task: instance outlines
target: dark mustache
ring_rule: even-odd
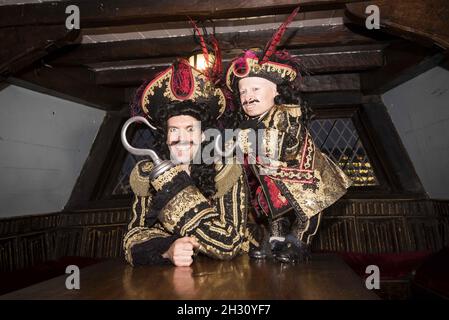
[[[179,141],[174,141],[169,144],[169,146],[180,145],[193,145],[195,144],[191,141],[181,141],[177,140]]]
[[[245,101],[243,102],[243,106],[245,106],[254,102],[261,102],[257,99],[251,99],[253,100]]]

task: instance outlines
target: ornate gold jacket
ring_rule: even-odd
[[[164,192],[162,185],[167,181],[173,179],[173,174],[177,174],[177,169],[166,173],[157,178],[157,182],[149,182],[148,174],[154,165],[149,161],[140,161],[134,168],[130,176],[130,185],[135,195],[132,207],[132,219],[128,226],[128,230],[123,241],[123,246],[126,260],[132,265],[157,263],[161,262],[161,255],[178,237],[189,236],[196,238],[200,244],[199,251],[211,257],[219,259],[230,259],[240,252],[247,252],[251,243],[257,246],[258,244],[247,227],[247,185],[240,165],[216,165],[217,174],[215,178],[217,192],[211,201],[207,200],[193,183],[172,196],[160,212],[158,221],[151,226],[147,224],[147,216],[153,206],[156,190],[153,186],[161,187],[160,192]]]
[[[293,208],[300,215],[301,211],[308,217],[314,216],[332,204],[345,194],[352,182],[337,165],[316,147],[309,132],[300,120],[301,114],[300,109],[296,106],[276,105],[258,123],[257,128],[265,130],[262,141],[264,157],[257,157],[256,163],[251,166],[262,187],[265,198],[269,199],[268,203],[271,214],[278,215]]]

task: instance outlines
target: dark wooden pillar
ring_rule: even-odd
[[[374,147],[379,156],[379,158],[385,168],[389,168],[386,173],[392,188],[392,192],[400,194],[405,194],[419,198],[427,198],[425,191],[396,129],[387,110],[380,97],[381,96],[366,96],[364,97],[360,112],[362,123],[370,133]]]
[[[70,210],[82,209],[95,207],[94,203],[92,203],[96,194],[100,179],[105,177],[102,175],[107,166],[111,164],[108,158],[110,151],[120,140],[117,134],[120,129],[124,119],[122,114],[118,112],[109,112],[106,115],[97,135],[87,159],[81,171],[70,198],[65,208],[65,211]]]

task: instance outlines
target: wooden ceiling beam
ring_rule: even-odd
[[[358,2],[362,0],[248,0],[244,1],[236,0],[219,1],[215,0],[193,0],[189,1],[179,0],[111,0],[107,1],[95,0],[79,0],[75,1],[47,1],[40,3],[22,3],[0,6],[0,27],[31,25],[65,25],[65,19],[69,16],[65,12],[67,5],[77,5],[80,10],[81,28],[133,24],[145,24],[149,22],[187,21],[189,16],[193,19],[211,19],[234,18],[290,13],[296,6],[301,5],[301,12],[339,9],[344,8],[345,4]]]
[[[2,42],[0,48],[0,75],[5,78],[16,73],[31,64],[35,61],[68,44],[72,43],[78,39],[79,34],[79,30],[68,30],[64,27],[58,26],[37,26],[31,27],[27,26],[25,27],[9,27],[0,29],[0,37]]]
[[[302,92],[307,93],[319,92],[340,91],[359,91],[361,87],[360,86],[360,78],[359,74],[355,73],[348,74],[338,74],[322,75],[304,76],[302,84],[300,86]]]
[[[46,62],[55,66],[65,66],[82,65],[101,62],[169,57],[189,56],[196,47],[193,36],[182,36],[180,37],[144,39],[138,40],[125,40],[77,45],[68,47],[54,55],[48,57]],[[301,48],[322,47],[355,45],[376,43],[375,39],[354,32],[344,25],[295,28],[288,28],[278,48],[296,49]],[[235,55],[243,49],[258,47],[264,47],[273,34],[273,30],[257,31],[216,34],[223,54]]]
[[[381,46],[354,46],[352,47],[324,48],[325,49],[316,48],[312,49],[292,50],[291,53],[301,59],[304,66],[309,73],[317,74],[339,72],[347,72],[364,71],[383,66],[383,55]],[[95,82],[98,85],[113,86],[127,86],[140,84],[143,80],[152,78],[158,73],[165,69],[174,61],[175,57],[167,57],[169,58],[125,61],[104,63],[90,64],[89,69],[95,74]],[[226,68],[229,62],[234,56],[224,56],[224,67]]]
[[[345,14],[352,22],[364,27],[367,16],[365,9],[370,5],[374,5],[378,6],[380,14],[380,30],[372,29],[372,33],[381,31],[413,41],[425,46],[438,46],[446,50],[449,49],[449,2],[446,0],[429,0],[425,1],[419,0],[375,0],[356,3],[347,4]]]
[[[8,79],[8,82],[15,84],[37,91],[97,108],[105,110],[119,110],[127,101],[124,88],[110,88],[95,85],[92,78],[92,74],[87,70],[80,68],[51,68],[44,66],[39,68],[23,71],[17,77]]]

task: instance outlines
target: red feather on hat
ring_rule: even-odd
[[[268,43],[264,50],[263,57],[260,62],[259,64],[261,65],[266,62],[268,61],[271,56],[275,51],[277,46],[286,30],[288,25],[290,24],[297,14],[300,8],[299,5],[281,25],[274,34],[271,39]]]
[[[189,17],[190,21],[193,26],[196,33],[197,33],[200,40],[200,43],[202,51],[206,61],[206,66],[209,66],[210,64],[209,58],[209,54],[205,40],[195,22]],[[209,79],[210,77],[207,67],[204,72]]]

